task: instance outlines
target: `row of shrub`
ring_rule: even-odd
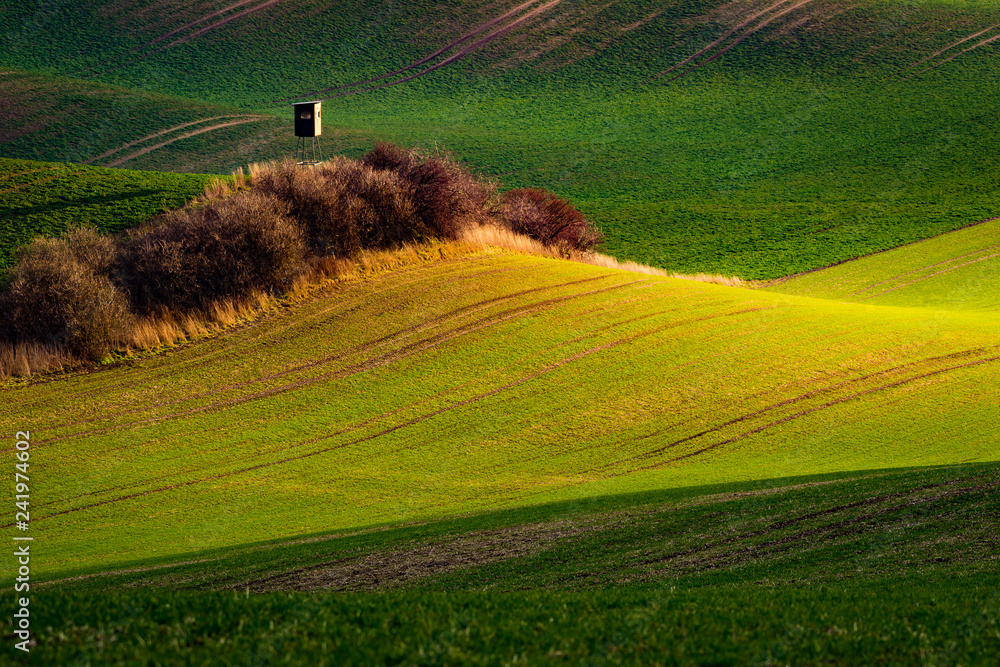
[[[290,162],[252,167],[250,187],[161,215],[119,236],[102,236],[91,228],[76,228],[60,239],[37,238],[20,250],[17,264],[4,276],[0,299],[0,344],[47,344],[83,359],[99,360],[111,349],[127,344],[136,319],[204,310],[223,299],[241,299],[255,292],[279,292],[287,289],[313,258],[348,257],[366,249],[385,249],[428,239],[458,239],[470,227],[495,224],[565,250],[591,251],[601,240],[601,234],[574,207],[545,190],[517,189],[498,197],[496,184],[477,177],[446,156],[426,156],[381,142],[359,161],[340,158],[307,169]]]

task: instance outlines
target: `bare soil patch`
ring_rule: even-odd
[[[541,523],[475,532],[435,541],[415,544],[411,547],[342,558],[245,583],[253,592],[326,590],[347,591],[373,591],[402,586],[433,575],[532,555],[550,548],[559,540],[579,535],[594,527],[563,521]]]

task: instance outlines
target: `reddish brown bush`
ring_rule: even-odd
[[[288,206],[273,196],[243,192],[204,207],[182,209],[165,214],[131,233],[125,245],[122,278],[138,311],[148,313],[165,310],[187,310],[206,307],[218,300],[246,296],[254,290],[274,290],[287,287],[301,265],[305,250],[302,229],[288,214]]]
[[[513,189],[504,195],[501,207],[501,221],[512,230],[533,238],[545,244],[583,251],[592,251],[603,239],[601,232],[587,220],[584,215],[568,202],[545,189]]]
[[[431,234],[442,238],[455,239],[472,218],[484,215],[484,208],[494,190],[493,185],[480,180],[452,159],[443,156],[423,157],[412,151],[407,151],[395,145],[379,142],[374,149],[361,159],[361,163],[376,170],[391,171],[411,185],[411,194],[417,214]]]
[[[84,359],[99,359],[128,335],[133,319],[125,297],[104,273],[110,269],[115,255],[113,241],[108,243],[93,230],[76,230],[66,239],[37,238],[21,250],[18,262],[11,272],[9,285],[0,295],[0,309],[5,315],[0,336],[10,343],[41,343],[59,346]]]

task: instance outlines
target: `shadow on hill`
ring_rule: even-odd
[[[720,484],[578,499],[407,524],[374,526],[192,553],[178,566],[165,559],[137,561],[111,573],[77,571],[78,581],[59,579],[60,586],[86,589],[136,585],[186,589],[321,590],[380,590],[402,588],[441,590],[584,588],[675,585],[690,587],[735,583],[829,580],[930,570],[973,572],[987,567],[1000,542],[992,526],[1000,512],[1000,462],[907,469],[884,469]]]

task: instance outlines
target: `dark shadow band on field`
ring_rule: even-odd
[[[318,561],[390,551],[394,548],[448,538],[556,521],[580,520],[618,512],[649,513],[687,508],[696,505],[737,503],[736,507],[765,502],[767,497],[808,488],[846,484],[865,485],[873,495],[885,498],[906,496],[909,490],[945,487],[965,479],[984,476],[992,478],[991,486],[1000,485],[1000,461],[905,468],[882,468],[704,485],[589,497],[407,522],[374,525],[314,533],[149,559],[137,558],[112,569],[79,568],[48,579],[43,573],[32,583],[42,589],[106,590],[111,588],[154,586],[185,589],[216,589],[237,588],[242,591],[246,580],[262,581]],[[867,504],[867,499],[849,505],[855,507]],[[821,509],[816,516],[829,512]]]

